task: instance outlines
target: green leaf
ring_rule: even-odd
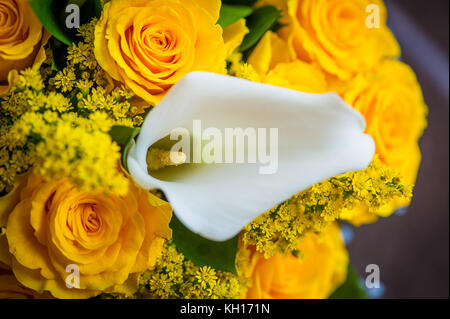
[[[94,6],[95,14],[97,18],[100,18],[102,10],[103,10],[103,8],[100,0],[94,0]]]
[[[200,266],[209,266],[217,270],[227,271],[236,274],[235,260],[237,251],[238,241],[238,236],[223,242],[217,242],[206,239],[192,232],[188,229],[173,215],[170,226],[173,231],[173,240],[179,252],[181,252],[187,259]]]
[[[55,12],[61,12],[55,10],[57,0],[30,0],[29,2],[32,8],[39,19],[46,29],[56,38],[62,42],[68,45],[72,43],[73,39],[72,35],[67,31],[67,28],[63,27],[59,24],[59,20],[55,14]],[[61,0],[57,1],[60,2]]]
[[[234,5],[239,5],[252,6],[258,0],[223,0],[221,1],[225,4]]]
[[[56,63],[54,58],[52,58],[51,65],[51,69],[54,71],[59,71],[59,69]]]
[[[81,12],[81,24],[84,24],[90,22],[92,18],[96,17],[99,18],[101,14],[102,8],[103,10],[100,0],[81,0],[83,1],[87,1],[81,5],[80,4]],[[75,1],[80,1],[78,0],[67,0],[72,3]]]
[[[82,7],[86,2],[90,2],[90,0],[68,0],[67,3],[67,4],[71,3],[69,4],[75,4],[79,6],[80,7]]]
[[[29,0],[30,4],[36,15],[47,30],[57,39],[67,45],[69,45],[76,40],[76,35],[77,31],[75,28],[71,29],[67,28],[65,24],[66,17],[70,14],[65,11],[67,5],[72,4],[78,5],[80,9],[80,23],[83,24],[88,22],[95,16],[99,17],[102,10],[100,0]]]
[[[217,23],[223,28],[225,28],[231,25],[241,19],[246,17],[252,13],[253,11],[251,7],[239,5],[228,5],[224,4],[221,6],[219,19]]]
[[[109,132],[109,134],[113,140],[121,147],[122,159],[122,164],[124,168],[128,171],[127,162],[126,160],[131,143],[134,138],[139,134],[140,128],[136,127],[132,128],[123,126],[113,126]]]
[[[349,264],[348,268],[346,281],[330,295],[329,299],[367,299],[368,297],[362,285],[362,280],[351,265]]]
[[[49,41],[50,46],[53,53],[52,56],[52,67],[55,67],[58,71],[63,69],[63,68],[67,66],[67,61],[66,57],[67,51],[68,46],[54,37],[51,37]]]
[[[255,45],[262,37],[277,21],[281,16],[281,11],[273,6],[265,6],[255,10],[251,15],[247,17],[246,24],[249,29],[249,33],[245,37],[242,43],[239,48],[241,52],[249,49]]]

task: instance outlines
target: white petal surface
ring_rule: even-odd
[[[157,107],[147,115],[136,143],[131,149],[127,160],[130,173],[139,186],[147,189],[158,188],[163,190],[170,202],[176,215],[189,229],[209,239],[221,241],[231,238],[256,217],[297,193],[321,181],[345,172],[364,169],[371,161],[375,149],[373,139],[364,133],[365,122],[362,116],[333,93],[321,94],[309,94],[268,85],[256,83],[232,77],[203,72],[194,72],[187,75],[175,85]],[[157,141],[169,135],[172,129],[182,127],[192,132],[193,120],[201,120],[202,128],[214,127],[224,132],[224,128],[278,128],[278,170],[273,174],[259,174],[260,163],[232,164],[185,164],[175,168],[166,168],[163,175],[157,172],[151,176],[147,173],[146,154],[149,147]]]

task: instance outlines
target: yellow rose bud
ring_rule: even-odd
[[[17,279],[22,285],[39,292],[48,291],[54,296],[60,298],[84,298],[94,296],[102,292],[119,292],[132,293],[137,289],[138,275],[154,265],[162,250],[164,242],[172,237],[169,222],[171,218],[171,209],[168,203],[161,200],[130,182],[128,193],[124,196],[119,196],[97,192],[81,192],[67,181],[47,181],[31,172],[27,177],[18,202],[9,214],[6,229],[6,242],[2,241],[0,246],[2,262],[9,265]],[[73,278],[79,272],[78,281]],[[74,287],[68,288],[67,283]],[[3,250],[9,250],[9,255]]]
[[[372,68],[384,57],[396,57],[400,55],[400,48],[393,35],[386,25],[386,9],[382,0],[290,0],[286,1],[274,0],[259,0],[258,6],[269,4],[275,5],[286,12],[282,22],[286,27],[280,29],[279,33],[288,41],[292,55],[304,61],[317,63],[324,71],[340,79],[348,79],[361,70],[368,70]]]
[[[265,75],[277,65],[277,64],[282,63],[290,62],[292,60],[289,54],[288,50],[286,50],[287,42],[282,40],[278,35],[270,31],[268,31],[258,43],[252,52],[248,59],[248,63],[261,75]]]
[[[327,83],[324,75],[321,70],[312,65],[306,63],[302,61],[294,61],[294,62],[278,64],[275,68],[268,73],[264,80],[264,83],[309,93],[323,93],[327,92]]]
[[[225,50],[226,54],[225,55],[227,58],[231,56],[239,46],[242,42],[245,36],[250,30],[246,27],[245,19],[241,19],[233,24],[227,27],[223,31],[223,36],[225,44]]]
[[[254,266],[251,278],[251,285],[247,292],[247,298],[254,299],[312,299],[326,298],[341,284],[345,281],[348,262],[348,254],[340,233],[339,227],[335,224],[331,224],[320,236],[312,233],[306,236],[298,248],[300,257],[296,257],[291,254],[286,256],[276,255],[268,259],[256,253],[257,260]]]
[[[27,0],[0,0],[0,94],[4,93],[9,89],[8,80],[8,75],[11,70],[22,70],[28,67],[35,66],[39,67],[45,59],[45,52],[43,47],[48,41],[50,34],[45,30],[29,4]]]
[[[264,36],[253,51],[248,60],[248,64],[251,65],[258,74],[262,82],[264,83],[310,93],[323,93],[327,91],[327,83],[325,75],[322,70],[315,65],[298,60],[291,61],[287,49],[286,51],[287,43],[269,30]]]
[[[116,80],[124,83],[147,102],[156,105],[164,96],[169,88],[189,72],[194,71],[225,72],[225,50],[221,27],[216,24],[219,14],[220,0],[123,0],[109,2],[104,6],[102,15],[96,26],[95,33],[95,55],[101,67],[112,77]]]

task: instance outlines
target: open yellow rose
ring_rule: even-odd
[[[116,80],[124,83],[133,90],[135,94],[142,98],[147,102],[156,105],[164,96],[168,89],[186,74],[193,71],[225,72],[225,50],[222,35],[222,28],[216,24],[219,16],[220,0],[113,0],[105,5],[100,19],[97,24],[95,32],[95,55],[100,65],[112,77]]]
[[[256,299],[319,299],[326,298],[341,284],[345,281],[348,262],[348,256],[345,245],[342,239],[339,228],[336,224],[331,224],[322,234],[318,235],[312,233],[307,235],[299,246],[298,249],[302,255],[299,259],[291,254],[286,256],[276,255],[266,260],[262,255],[255,253],[254,257],[257,258],[251,277],[251,285],[247,292],[247,298]]]
[[[275,0],[261,0],[257,5],[272,4],[287,12],[282,22],[288,25],[280,29],[279,33],[288,40],[292,55],[304,61],[317,63],[324,71],[340,79],[349,79],[357,72],[373,68],[383,57],[396,57],[400,55],[400,49],[394,37],[386,25],[386,10],[382,0],[289,0],[285,1]]]
[[[409,66],[396,60],[386,60],[379,64],[374,72],[361,74],[345,86],[342,93],[344,99],[365,117],[367,124],[366,132],[372,136],[376,145],[376,151],[383,163],[399,169],[408,183],[414,183],[420,159],[420,151],[418,147],[418,141],[426,125],[427,108],[425,104],[420,86],[414,73]]]
[[[27,0],[0,0],[0,94],[5,93],[8,89],[8,76],[10,71],[15,70],[22,70],[28,67],[35,66],[39,66],[45,59],[45,52],[43,47],[49,39],[50,35],[43,27],[30,6]]]
[[[404,165],[407,156],[411,149],[412,145],[416,145],[426,125],[426,117],[427,109],[422,94],[420,86],[414,73],[409,66],[396,60],[384,60],[373,72],[361,74],[345,86],[342,95],[344,99],[364,116],[367,122],[366,132],[372,136],[376,144],[376,149],[382,161],[388,165],[399,168]],[[410,172],[415,175],[416,171]]]
[[[168,226],[171,216],[171,209],[168,203],[158,199],[146,191],[137,187],[130,181],[128,194],[124,197],[99,193],[78,191],[69,181],[47,181],[31,172],[27,177],[18,202],[11,212],[0,210],[0,215],[7,214],[6,236],[6,242],[2,240],[0,246],[2,262],[10,266],[18,281],[25,286],[39,292],[48,291],[54,296],[60,298],[84,298],[93,296],[103,292],[117,292],[132,293],[137,287],[137,280],[140,273],[153,266],[161,252],[165,240],[171,238],[171,231]],[[74,266],[79,269],[79,288],[67,288],[65,283],[76,284],[68,276],[75,273]]]
[[[416,179],[421,157],[418,141],[426,125],[427,108],[425,104],[420,86],[414,73],[409,66],[396,60],[385,60],[372,72],[360,74],[353,80],[347,83],[344,87],[338,88],[345,101],[351,105],[365,117],[367,124],[366,133],[372,136],[376,145],[376,152],[383,163],[398,170],[406,183],[413,185]],[[359,207],[351,211],[345,211],[342,217],[350,220],[357,225],[376,220],[376,216],[368,212],[368,207]],[[377,211],[377,215],[384,216],[389,216],[395,209],[408,205],[409,201],[402,199],[397,199],[388,205],[382,207]]]

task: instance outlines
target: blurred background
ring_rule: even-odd
[[[352,263],[361,276],[365,278],[365,269],[368,264],[377,264],[380,269],[380,278],[383,284],[381,288],[371,292],[373,297],[390,298],[449,298],[449,64],[449,0],[385,0],[388,11],[388,24],[396,36],[402,48],[402,59],[414,69],[422,86],[424,97],[429,109],[428,126],[421,140],[422,160],[412,203],[408,209],[385,219],[380,219],[377,223],[356,228],[351,228],[353,238],[348,246]]]

